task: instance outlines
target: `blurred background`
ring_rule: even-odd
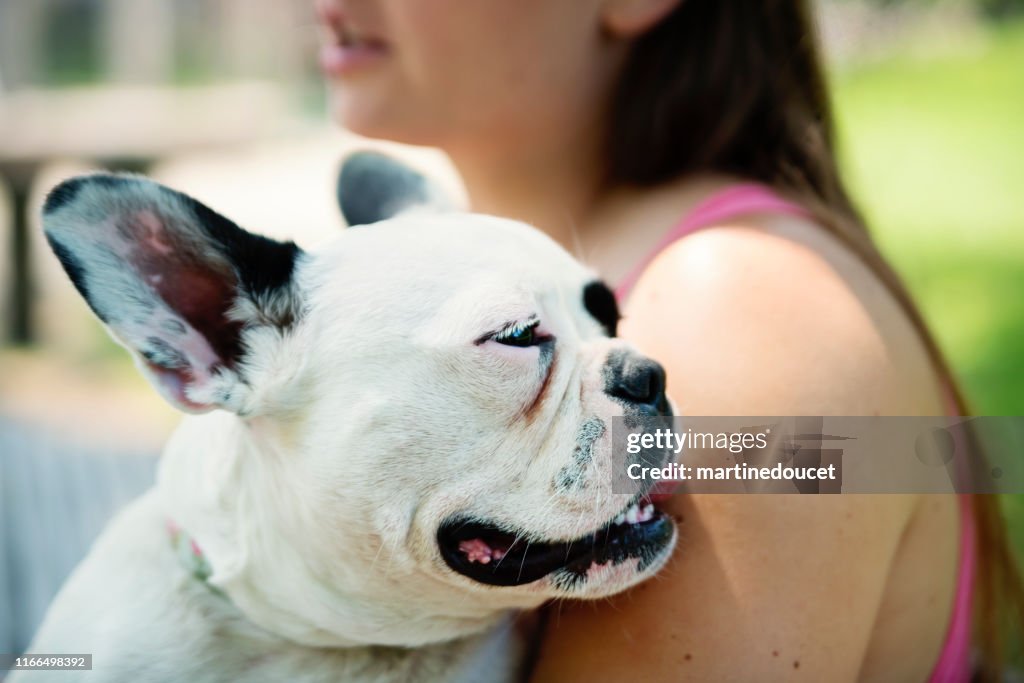
[[[193,195],[251,230],[313,246],[343,227],[333,201],[339,160],[353,147],[384,146],[458,191],[457,179],[446,159],[438,152],[363,141],[329,124],[316,59],[317,38],[310,0],[0,0],[0,531],[0,652],[23,652],[51,596],[112,512],[151,483],[155,456],[177,418],[134,372],[126,353],[113,345],[82,304],[42,241],[36,216],[46,191],[64,177],[97,167],[142,172]],[[831,72],[844,171],[880,245],[911,287],[979,415],[1024,415],[1024,0],[818,0],[820,29]],[[1003,497],[1017,550],[1024,558],[1024,496]],[[77,499],[61,484],[75,478],[89,498]]]

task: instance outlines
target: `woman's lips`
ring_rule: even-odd
[[[379,41],[369,40],[364,40],[347,44],[334,43],[323,46],[320,53],[320,66],[327,76],[345,76],[358,72],[382,60],[388,53],[387,45]]]
[[[354,73],[374,64],[387,55],[388,47],[384,41],[356,27],[356,23],[339,7],[331,3],[319,2],[317,6],[317,13],[327,36],[328,43],[321,48],[319,61],[322,69],[327,76],[344,76]]]

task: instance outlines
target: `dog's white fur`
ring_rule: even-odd
[[[237,295],[230,315],[242,324],[243,358],[229,370],[205,336],[156,293],[162,274],[145,265],[155,258],[206,258],[210,270],[230,278],[231,265],[209,249],[190,204],[157,185],[137,178],[114,185],[86,180],[71,199],[45,215],[50,242],[78,265],[88,301],[169,400],[195,414],[186,418],[164,451],[155,489],[117,516],[55,599],[30,653],[94,653],[94,671],[76,681],[498,681],[514,675],[519,655],[509,616],[555,597],[594,598],[621,591],[658,571],[672,547],[641,570],[637,560],[592,567],[583,583],[563,582],[553,575],[518,587],[485,586],[450,570],[439,554],[436,536],[440,522],[454,515],[501,521],[533,540],[567,540],[591,533],[617,515],[630,497],[611,490],[610,418],[623,410],[605,394],[604,363],[624,343],[607,337],[583,305],[581,291],[594,276],[543,234],[513,221],[476,215],[410,213],[376,225],[348,230],[324,250],[299,256],[289,284],[265,296]],[[557,336],[556,359],[541,401],[525,413],[544,383],[536,348],[513,348],[480,339],[485,332],[537,315],[543,332]],[[190,532],[214,569],[206,586],[180,566],[163,528],[169,518]],[[184,384],[160,369],[185,363],[193,370]],[[24,681],[66,680],[33,671]]]

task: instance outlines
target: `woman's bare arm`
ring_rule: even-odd
[[[677,555],[656,579],[608,602],[553,605],[534,681],[709,680],[856,680],[866,654],[894,560],[918,498],[913,496],[694,495],[676,497],[668,506],[682,519]],[[816,415],[939,414],[938,390],[922,348],[894,302],[869,272],[819,228],[790,219],[771,220],[759,225],[709,230],[675,244],[652,265],[634,292],[621,328],[623,335],[667,367],[670,393],[681,415]],[[930,631],[917,640],[924,679],[944,633],[945,601],[937,601]]]

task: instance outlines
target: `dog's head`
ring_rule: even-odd
[[[552,597],[596,598],[620,591],[650,576],[664,564],[675,542],[674,524],[646,501],[645,492],[613,493],[610,454],[612,416],[669,414],[663,369],[614,338],[618,313],[610,290],[544,234],[515,221],[462,213],[406,213],[376,224],[347,230],[315,254],[250,234],[189,197],[135,176],[91,175],[67,181],[51,192],[43,212],[47,238],[79,292],[169,402],[189,413],[217,412],[191,421],[171,444],[190,471],[177,471],[176,513],[211,556],[213,579],[255,620],[305,642],[355,641],[412,645],[468,633],[509,607],[533,607]]]

